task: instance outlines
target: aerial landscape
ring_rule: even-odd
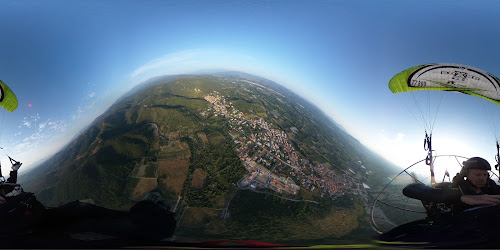
[[[198,239],[232,239],[239,238],[278,241],[309,240],[345,236],[357,228],[370,202],[367,189],[380,187],[376,176],[394,174],[397,168],[368,150],[329,119],[316,107],[274,82],[239,72],[224,72],[213,75],[183,75],[160,78],[137,89],[117,102],[88,129],[80,134],[68,147],[39,167],[41,171],[24,178],[26,190],[37,190],[37,197],[45,204],[53,205],[82,198],[107,207],[121,208],[130,206],[131,202],[141,200],[151,190],[159,188],[176,212],[179,225],[175,238],[194,240]],[[267,228],[277,234],[261,233],[257,228]],[[306,225],[310,227],[306,235],[301,231]],[[93,192],[96,188],[105,192]]]
[[[11,234],[6,227],[0,230],[0,241],[5,242],[14,234],[19,240],[6,247],[87,248],[113,248],[137,246],[161,246],[204,247],[208,244],[279,244],[273,246],[342,246],[358,248],[380,246],[379,236],[405,224],[429,219],[429,208],[425,202],[402,193],[406,186],[419,183],[436,188],[436,183],[452,183],[470,157],[482,157],[491,165],[488,177],[498,184],[500,125],[500,75],[498,64],[500,37],[497,33],[499,1],[368,1],[358,0],[266,1],[128,0],[118,1],[6,0],[0,5],[0,76],[0,221],[17,221],[10,213],[16,210],[23,216],[22,233]],[[158,231],[139,218],[121,220],[149,201],[176,221],[165,238],[135,242],[128,236]],[[41,221],[29,216],[65,208],[68,204],[80,204],[79,216],[63,218],[81,222],[48,230],[30,226]],[[88,207],[112,214],[113,223],[98,219],[85,217]],[[12,201],[29,210],[21,213]],[[42,207],[43,212],[29,211],[34,207]],[[96,232],[109,224],[108,232]],[[19,202],[23,194],[30,197]]]

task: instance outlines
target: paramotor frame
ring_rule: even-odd
[[[377,195],[370,209],[370,220],[372,229],[376,232],[380,234],[391,229],[399,224],[407,223],[418,219],[422,219],[426,217],[426,212],[421,202],[402,195],[402,189],[405,185],[416,182],[423,183],[428,185],[431,183],[425,183],[429,177],[421,178],[412,170],[412,168],[425,164],[426,159],[421,160],[416,162],[404,169],[391,179]],[[402,214],[402,216],[393,216],[399,218],[402,222],[396,224],[391,221],[391,219],[386,217],[382,208],[378,206],[381,204],[387,210],[388,208],[401,211],[397,214]],[[462,166],[462,162],[468,159],[467,157],[456,155],[435,155],[433,161],[436,161],[437,158],[442,158],[454,159],[460,167],[459,171]],[[393,184],[404,179],[404,177],[407,177],[406,183],[401,183],[395,188],[398,189],[399,193],[394,193],[388,190],[391,186]],[[383,200],[383,195],[392,196],[397,196],[400,200],[395,204]],[[446,174],[449,178],[448,167],[443,171],[444,166],[438,164],[438,172],[443,174],[442,182],[445,182]],[[409,201],[414,205],[418,205],[421,210],[410,207]],[[385,223],[378,223],[377,218],[380,220],[385,220]],[[498,175],[493,171],[489,171],[495,176],[498,178]],[[425,167],[419,171],[425,172]],[[390,192],[389,195],[385,193]]]

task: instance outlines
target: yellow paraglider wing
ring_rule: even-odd
[[[0,106],[7,110],[11,112],[15,110],[16,109],[18,105],[18,101],[15,95],[12,91],[4,82],[0,80]]]
[[[470,95],[476,96],[490,101],[500,106],[500,81],[497,77],[482,70],[465,65],[453,64],[428,64],[414,67],[407,69],[394,76],[389,83],[389,89],[394,93],[406,92],[420,90],[435,90],[459,92]]]

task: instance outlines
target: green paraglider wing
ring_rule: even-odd
[[[18,101],[15,95],[12,91],[4,82],[0,80],[0,106],[7,110],[11,112],[15,110],[16,109],[18,105]]]
[[[420,90],[435,90],[459,92],[470,95],[476,96],[490,101],[500,106],[500,79],[493,75],[479,69],[464,65],[454,64],[427,64],[410,68],[401,72],[393,77],[389,83],[389,89],[394,93],[406,92]]]

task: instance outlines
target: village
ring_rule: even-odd
[[[234,142],[238,145],[237,151],[240,158],[249,172],[238,184],[239,188],[260,189],[268,188],[282,194],[297,195],[301,187],[313,192],[317,190],[322,197],[327,197],[334,199],[347,193],[356,194],[366,194],[363,184],[348,173],[338,174],[320,164],[313,163],[298,154],[284,131],[274,129],[261,117],[247,119],[243,113],[234,108],[233,104],[215,91],[204,98],[212,104],[208,111],[213,112],[215,116],[220,116],[228,119]]]

